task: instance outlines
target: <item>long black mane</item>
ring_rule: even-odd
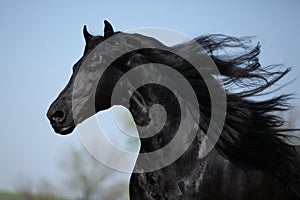
[[[203,36],[195,39],[206,51],[213,60],[221,74],[221,78],[225,86],[227,101],[227,111],[225,124],[221,135],[217,143],[217,150],[224,156],[237,165],[258,169],[274,175],[282,184],[287,186],[287,191],[300,199],[300,192],[299,188],[300,178],[300,161],[295,148],[286,142],[290,136],[288,133],[297,130],[293,129],[282,128],[286,121],[276,114],[277,111],[282,112],[287,111],[290,107],[287,101],[293,96],[290,94],[284,94],[263,100],[259,100],[254,97],[268,94],[267,98],[273,93],[268,90],[292,69],[279,65],[273,65],[264,67],[259,63],[260,45],[253,46],[249,45],[252,39],[248,37],[242,38],[231,37],[223,35],[216,34],[214,35]],[[200,123],[200,127],[205,131],[208,125],[210,114],[209,106],[210,102],[204,96],[208,96],[205,88],[203,79],[192,66],[187,64],[183,59],[175,55],[171,55],[158,50],[145,51],[141,53],[153,62],[162,63],[166,63],[173,67],[189,80],[197,94],[201,100],[201,110],[204,116]],[[189,42],[171,47],[172,48],[178,48],[188,52],[190,49]]]
[[[260,46],[259,44],[252,49],[243,42],[249,38],[240,39],[218,35],[212,35],[196,39],[207,51],[213,59],[221,73],[225,78],[225,85],[227,88],[227,109],[226,122],[220,140],[217,145],[218,149],[232,160],[237,160],[273,174],[300,198],[299,183],[300,183],[299,156],[293,147],[285,142],[290,137],[287,133],[296,129],[290,129],[282,128],[285,122],[280,116],[275,115],[276,111],[285,111],[290,108],[287,102],[292,96],[289,94],[279,95],[266,100],[254,100],[250,98],[260,94],[272,86],[290,71],[290,68],[281,70],[283,66],[278,65],[262,67],[259,62],[258,56],[260,52]],[[231,57],[220,55],[215,55],[215,51],[224,50],[228,47],[233,48],[241,48],[247,50],[243,53]],[[239,88],[243,88],[243,91],[235,93],[231,92],[230,88],[237,84]]]

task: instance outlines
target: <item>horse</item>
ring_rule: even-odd
[[[211,34],[198,37],[192,40],[201,46],[203,51],[213,62],[220,74],[215,74],[210,64],[202,63],[200,72],[185,58],[201,56],[203,52],[196,51],[190,40],[173,46],[168,46],[152,37],[134,33],[115,32],[111,24],[104,20],[104,36],[90,34],[84,25],[83,30],[85,46],[83,55],[73,67],[73,73],[67,85],[49,107],[47,116],[55,132],[64,135],[70,134],[75,128],[77,124],[81,123],[98,112],[108,109],[114,105],[122,105],[122,95],[131,90],[130,96],[126,100],[127,106],[137,126],[141,144],[134,171],[131,175],[129,191],[130,198],[135,200],[142,199],[194,199],[209,200],[216,199],[221,200],[244,199],[300,199],[300,158],[296,148],[286,142],[290,131],[297,130],[284,128],[284,120],[276,112],[284,112],[290,108],[288,101],[292,95],[284,94],[261,100],[254,98],[267,91],[292,69],[277,65],[262,67],[259,61],[260,44],[253,45],[248,37],[240,38],[219,34]],[[134,86],[133,80],[123,79],[119,92],[120,101],[116,103],[110,100],[114,97],[114,88],[123,75],[141,65],[149,65],[136,73],[135,78],[140,81],[150,76],[149,71],[154,70],[154,76],[159,80],[167,80],[175,90],[182,86],[180,80],[185,79],[190,85],[198,104],[190,106],[191,102],[188,98],[183,102],[187,105],[184,110],[180,109],[180,101],[175,92],[166,87],[151,82],[140,86]],[[218,121],[213,119],[214,115],[212,107],[214,103],[210,96],[216,90],[217,100],[223,91],[226,102],[226,108],[220,134],[215,140],[213,147],[205,156],[200,156],[211,121],[217,125]],[[178,147],[184,146],[184,153],[178,153],[178,157],[166,165],[148,170],[146,168],[159,165],[170,158],[166,151],[158,151],[171,143],[184,120],[190,122],[180,141],[183,145],[176,143]],[[157,116],[165,116],[164,123],[157,134],[150,135],[143,127],[149,125]],[[175,78],[165,73],[160,73],[156,64],[166,65],[180,74]],[[83,64],[92,53],[96,64]],[[155,151],[159,152],[157,157],[146,156]],[[164,113],[159,109],[151,109],[156,105],[163,107]],[[168,151],[176,155],[177,151],[171,152],[177,146],[173,145]],[[194,119],[197,114],[195,110],[199,110],[200,118]],[[175,53],[178,51],[186,53],[182,56]],[[117,58],[111,59],[112,54],[118,54]],[[97,77],[97,71],[101,71],[101,78]],[[209,88],[207,81],[211,82],[213,89]],[[93,85],[91,80],[98,80]],[[196,130],[194,135],[189,132]],[[96,54],[92,51],[98,48]],[[119,49],[126,49],[125,53]],[[186,145],[185,141],[191,141]],[[216,107],[221,106],[217,103]]]

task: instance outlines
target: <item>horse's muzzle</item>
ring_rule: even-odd
[[[50,107],[47,113],[47,118],[49,119],[50,123],[53,128],[55,132],[64,135],[69,134],[73,131],[76,126],[72,117],[72,113],[70,112],[68,112],[67,106],[63,103],[54,101],[52,105]]]

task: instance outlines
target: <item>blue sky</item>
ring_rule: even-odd
[[[299,24],[300,14],[300,2],[296,0],[278,1],[215,1],[174,1],[170,0],[160,1],[86,1],[24,1],[9,0],[0,2],[0,24],[1,28],[0,47],[1,64],[0,69],[0,106],[1,110],[0,121],[1,128],[0,151],[0,188],[12,188],[12,184],[18,175],[25,174],[36,180],[43,177],[57,183],[62,179],[57,163],[68,153],[65,153],[70,146],[80,146],[77,135],[73,134],[64,137],[54,134],[45,116],[48,107],[69,79],[72,66],[82,55],[84,44],[82,33],[82,28],[85,23],[90,32],[96,34],[102,34],[104,19],[110,20],[116,30],[124,31],[142,27],[159,27],[171,29],[181,32],[191,37],[209,33],[222,33],[237,36],[243,36],[247,35],[256,36],[256,41],[260,41],[262,46],[261,60],[263,65],[282,63],[294,67],[292,73],[284,80],[288,80],[299,77],[293,84],[288,86],[285,91],[300,94],[300,62],[299,58],[300,46],[300,28]],[[294,101],[299,105],[299,99]]]

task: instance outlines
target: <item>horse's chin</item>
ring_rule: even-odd
[[[55,132],[62,135],[67,135],[71,133],[72,133],[76,126],[74,122],[73,121],[70,125],[66,126],[52,126]]]

